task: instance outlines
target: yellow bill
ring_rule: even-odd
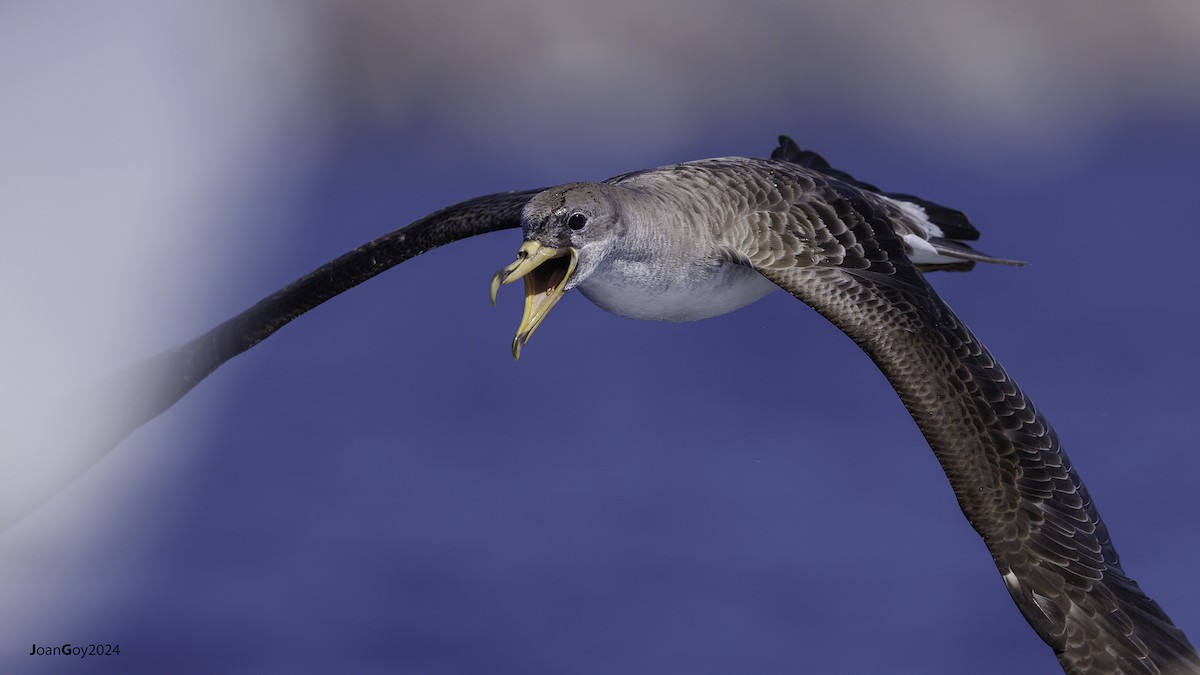
[[[565,285],[576,267],[579,253],[572,247],[554,248],[545,246],[535,241],[528,240],[523,243],[518,252],[516,261],[496,273],[492,278],[490,292],[493,305],[495,304],[499,286],[524,278],[525,301],[522,319],[512,346],[513,359],[519,359],[521,349],[533,332],[563,295]]]

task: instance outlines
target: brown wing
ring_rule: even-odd
[[[1104,525],[1051,427],[1026,395],[932,289],[907,258],[883,208],[856,187],[807,175],[780,190],[780,173],[776,172],[750,190],[768,207],[735,249],[734,255],[825,316],[852,339],[871,357],[894,387],[942,465],[966,517],[986,543],[1014,600],[1034,629],[1054,649],[1065,671],[1072,673],[1131,673],[1200,672],[1200,659],[1183,634],[1123,571]],[[780,192],[787,193],[786,217],[779,202]]]

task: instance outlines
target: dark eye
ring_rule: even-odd
[[[588,219],[586,215],[582,213],[576,212],[569,216],[566,223],[569,228],[576,231],[583,229],[587,224]]]

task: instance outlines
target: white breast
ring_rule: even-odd
[[[751,268],[727,262],[718,264],[698,265],[666,270],[641,262],[621,261],[593,274],[578,287],[585,297],[604,310],[620,316],[637,319],[679,322],[715,317],[747,305],[779,288]]]

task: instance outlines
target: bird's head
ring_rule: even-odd
[[[519,358],[521,349],[533,332],[566,291],[577,286],[591,276],[606,258],[625,231],[614,195],[615,187],[604,183],[572,183],[544,191],[534,196],[524,208],[522,215],[524,241],[517,253],[517,260],[496,273],[491,281],[491,297],[494,305],[499,286],[524,278],[525,300],[523,316],[512,346],[514,358]]]

